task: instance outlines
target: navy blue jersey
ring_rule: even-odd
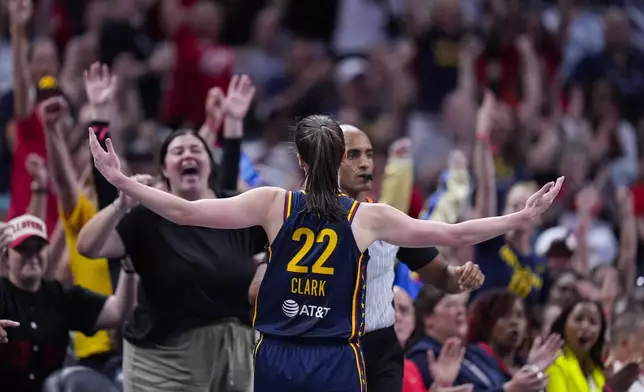
[[[325,221],[306,209],[306,195],[302,192],[287,192],[285,202],[284,223],[268,250],[268,266],[255,303],[254,328],[263,333],[287,337],[356,339],[362,335],[364,328],[364,302],[368,253],[362,254],[358,248],[351,227],[351,223],[360,203],[346,196],[337,196],[346,213],[345,218],[335,222]]]

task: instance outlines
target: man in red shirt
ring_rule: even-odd
[[[173,127],[187,126],[198,127],[205,121],[205,109],[203,104],[206,100],[208,91],[215,86],[225,91],[231,78],[234,64],[234,53],[232,49],[218,41],[221,24],[221,13],[218,7],[210,2],[198,2],[183,0],[162,0],[162,15],[167,34],[174,40],[176,64],[172,74],[172,83],[164,103],[164,120]]]
[[[13,102],[14,122],[7,125],[6,132],[9,140],[13,139],[13,159],[11,173],[10,193],[11,199],[7,219],[26,214],[32,190],[31,178],[26,169],[26,162],[28,154],[33,153],[46,158],[46,148],[45,137],[42,123],[34,108],[34,98],[30,95],[31,83],[45,81],[43,85],[38,87],[53,89],[57,86],[54,77],[42,78],[46,75],[56,75],[59,70],[59,62],[55,46],[50,40],[40,40],[35,42],[25,51],[28,39],[27,26],[33,14],[33,5],[32,0],[10,0],[9,5],[13,54],[14,78]],[[51,234],[56,225],[57,217],[56,199],[49,189],[46,222]],[[26,51],[28,68],[25,70],[23,55]]]

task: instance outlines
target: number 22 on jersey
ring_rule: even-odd
[[[338,240],[338,235],[334,230],[327,228],[320,231],[317,235],[310,229],[305,227],[301,227],[293,232],[292,240],[298,242],[304,241],[303,246],[287,265],[288,272],[305,274],[311,272],[315,274],[330,275],[334,275],[334,268],[324,266],[325,263],[336,248]],[[310,268],[304,265],[298,265],[302,260],[313,248],[316,244],[320,244],[325,247],[323,251]]]

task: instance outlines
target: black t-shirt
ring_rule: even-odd
[[[126,322],[125,337],[131,343],[142,346],[163,342],[165,338],[227,318],[237,318],[245,322],[250,322],[251,307],[248,300],[248,289],[256,270],[253,255],[263,251],[268,240],[261,227],[236,230],[224,230],[176,225],[144,207],[138,206],[123,218],[117,226],[117,230],[125,246],[126,251],[140,277],[139,303],[132,317]]]
[[[430,29],[416,39],[417,55],[417,65],[418,89],[417,110],[432,114],[440,112],[445,96],[456,88],[459,68],[458,59],[461,42],[461,35],[449,35],[437,29]]]
[[[6,278],[0,278],[0,319],[7,319],[19,322],[20,327],[7,329],[9,343],[0,345],[0,391],[40,392],[45,378],[52,372],[62,368],[70,338],[69,331],[78,331],[89,336],[94,334],[97,319],[107,298],[77,286],[63,286],[60,282],[44,280],[38,292],[26,292],[16,287]]]

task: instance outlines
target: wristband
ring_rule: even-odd
[[[265,260],[263,260],[257,263],[257,267],[261,266],[262,265],[266,265],[269,263]]]
[[[486,142],[490,142],[490,136],[488,135],[482,135],[477,133],[476,135],[476,139],[480,141]]]
[[[34,194],[43,195],[48,193],[47,189],[34,181],[33,180],[30,186],[31,193]]]
[[[130,269],[123,267],[121,268],[124,273],[129,275],[134,274],[136,273],[134,269]]]
[[[213,119],[209,118],[208,117],[205,123],[205,124],[211,131],[215,132],[219,131],[220,126],[221,128],[221,123],[219,124],[216,123]]]
[[[95,120],[90,122],[89,126],[92,131],[97,135],[97,139],[100,141],[104,141],[106,139],[108,131],[109,131],[109,122],[105,121],[99,121]]]

